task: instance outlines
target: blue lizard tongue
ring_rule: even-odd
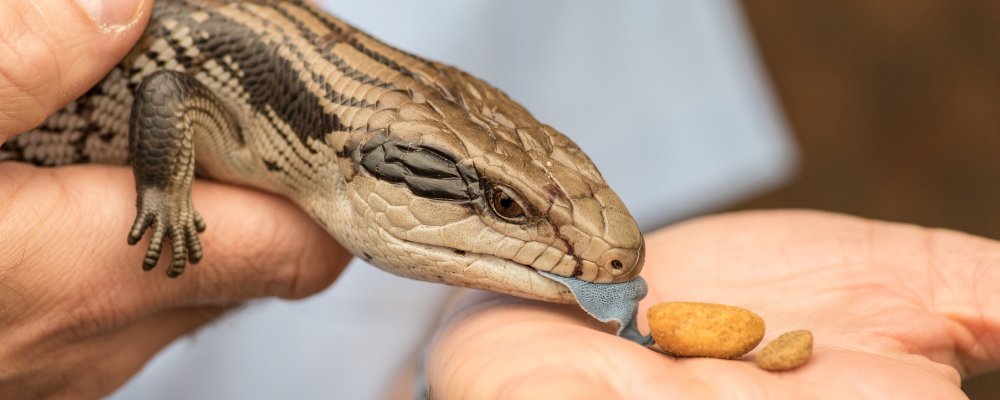
[[[643,335],[637,330],[636,319],[639,301],[646,296],[648,290],[646,282],[640,277],[630,281],[618,283],[596,283],[588,282],[572,277],[564,277],[539,270],[542,275],[567,287],[577,300],[581,308],[594,318],[605,323],[614,321],[618,324],[617,335],[644,346],[651,346],[653,342],[651,335]]]

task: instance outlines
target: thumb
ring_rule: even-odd
[[[152,0],[0,0],[0,143],[12,135],[34,128],[49,115],[83,93],[99,81],[133,46],[144,28],[151,9]]]

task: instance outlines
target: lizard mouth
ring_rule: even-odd
[[[544,276],[541,271],[530,266],[490,254],[473,252],[440,245],[399,240],[400,250],[411,255],[421,255],[404,262],[398,260],[370,259],[372,264],[397,275],[419,280],[444,283],[450,285],[478,289],[507,294],[519,297],[555,303],[572,304],[577,302],[569,288]]]
[[[466,252],[464,257],[468,263],[461,273],[465,274],[478,269],[493,287],[484,287],[484,289],[508,293],[516,296],[561,303],[576,303],[575,299],[567,287],[545,276],[545,272],[528,265],[516,262],[512,260],[488,254]]]
[[[647,347],[653,342],[650,335],[642,335],[638,330],[636,320],[639,303],[647,294],[648,287],[644,279],[640,276],[628,281],[613,283],[593,283],[571,276],[567,277],[536,269],[530,266],[499,257],[483,254],[474,254],[470,257],[497,263],[498,268],[502,268],[506,277],[525,272],[530,277],[540,278],[548,284],[555,284],[570,292],[571,303],[576,303],[593,318],[606,323],[613,322],[617,324],[616,335]],[[451,249],[459,255],[470,256],[467,252]],[[549,285],[536,287],[550,291]]]
[[[609,283],[593,283],[571,276],[567,277],[540,270],[508,259],[488,254],[471,252],[444,246],[412,242],[402,242],[404,247],[409,247],[411,254],[421,254],[429,256],[416,261],[421,263],[423,268],[413,268],[412,264],[403,267],[388,265],[385,269],[397,274],[417,279],[508,294],[519,297],[556,303],[577,304],[592,317],[602,322],[617,322],[617,335],[642,345],[648,345],[651,341],[650,336],[640,334],[635,324],[639,301],[647,294],[647,283],[640,277],[625,282]],[[427,269],[435,269],[433,274],[413,273]]]

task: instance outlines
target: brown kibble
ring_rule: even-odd
[[[676,356],[695,357],[708,357],[728,359],[738,357],[752,350],[763,338],[765,327],[764,319],[748,310],[732,306],[716,304],[691,302],[663,302],[652,307],[646,312],[652,336],[661,349]]]
[[[756,355],[755,360],[758,366],[766,370],[775,371],[781,371],[793,369],[805,363],[811,356],[813,344],[813,336],[809,330],[797,330],[789,332],[783,334],[769,343]]]

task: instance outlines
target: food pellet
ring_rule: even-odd
[[[797,330],[783,334],[769,343],[756,355],[755,360],[758,366],[766,370],[775,371],[781,371],[793,369],[805,363],[811,356],[813,344],[813,336],[809,330]]]
[[[756,347],[764,336],[765,324],[763,318],[748,310],[733,306],[717,304],[692,302],[664,302],[651,307],[647,312],[651,333],[658,346],[666,352],[676,356],[693,357],[708,357],[728,359],[739,357]]]

